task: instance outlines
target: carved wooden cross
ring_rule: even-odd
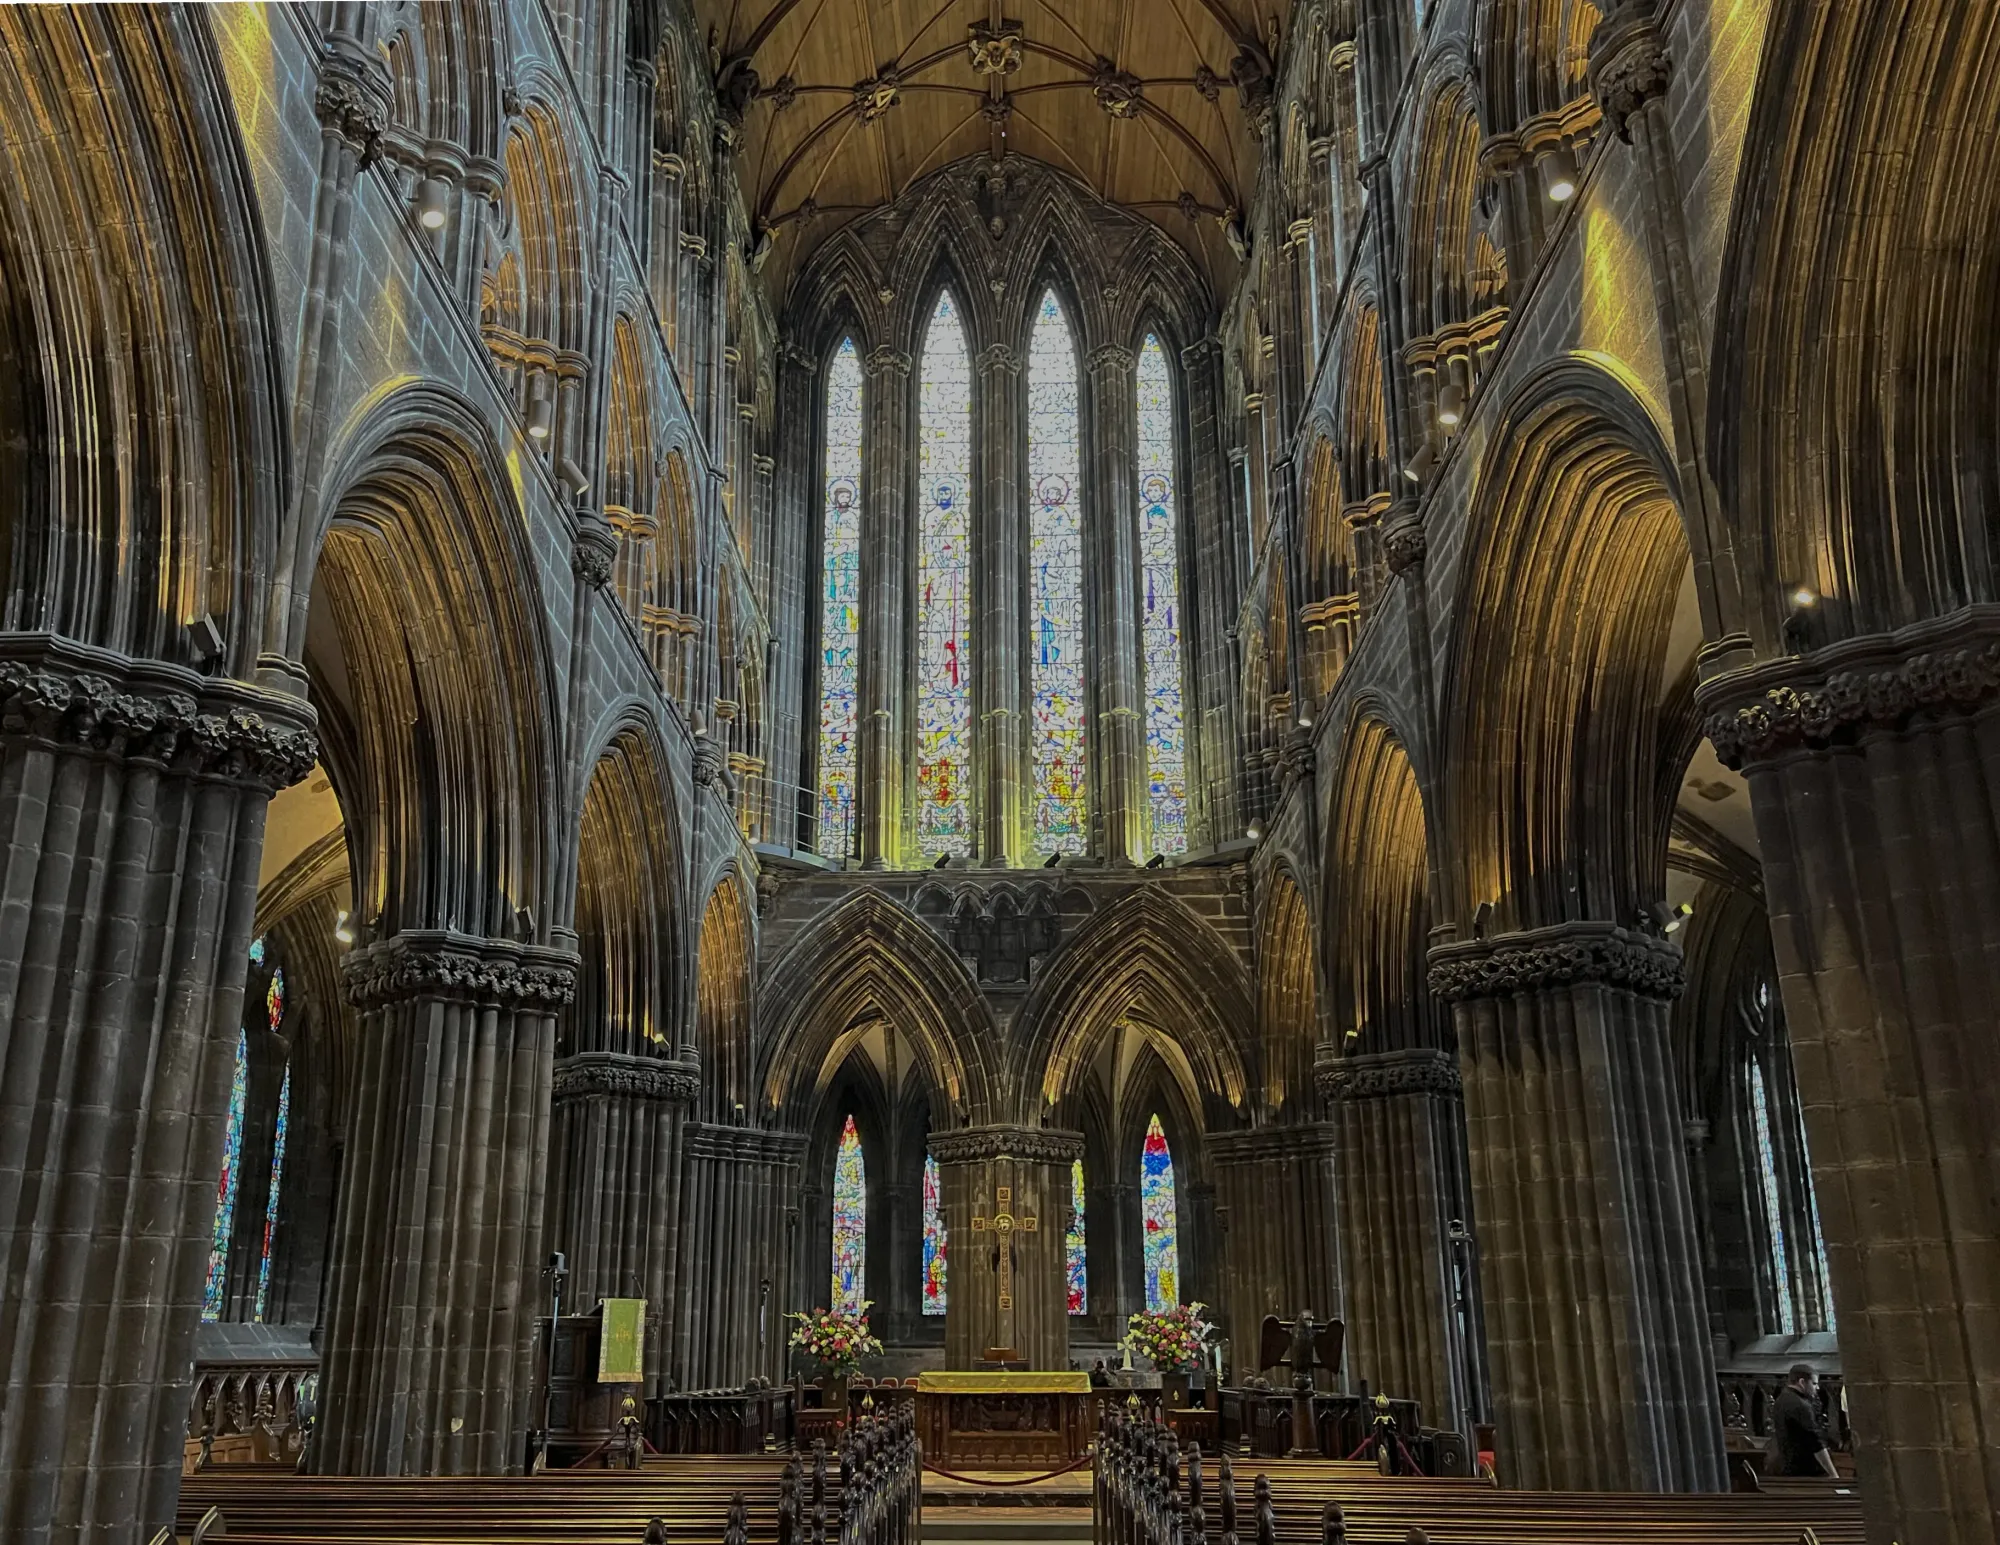
[[[1037,1232],[1039,1218],[1030,1215],[1017,1218],[1011,1213],[1012,1188],[1007,1186],[996,1187],[996,1214],[990,1221],[990,1227],[998,1237],[995,1247],[998,1278],[998,1310],[1011,1311],[1013,1307],[1013,1235],[1016,1229],[1024,1233]],[[973,1220],[974,1232],[985,1232],[989,1226],[989,1219],[976,1216]]]

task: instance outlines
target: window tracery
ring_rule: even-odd
[[[967,855],[971,851],[970,574],[971,371],[969,353],[958,307],[948,291],[941,293],[926,332],[920,376],[917,634],[917,845],[924,858]]]
[[[860,511],[863,423],[863,375],[858,352],[851,338],[842,342],[828,371],[825,401],[826,430],[823,505],[818,833],[815,848],[822,856],[839,857],[850,851],[854,838],[858,727]]]

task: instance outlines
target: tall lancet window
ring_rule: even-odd
[[[1173,384],[1166,353],[1156,335],[1147,335],[1140,351],[1137,369],[1137,427],[1140,546],[1142,569],[1141,643],[1144,663],[1146,748],[1153,852],[1171,854],[1187,850],[1187,814],[1180,592],[1176,498]]]
[[[922,354],[920,404],[917,660],[918,847],[926,859],[971,852],[970,561],[971,375],[969,355],[958,308],[948,292],[941,294],[928,328]]]
[[[1084,693],[1078,370],[1070,325],[1053,290],[1042,296],[1029,346],[1027,391],[1030,589],[1031,750],[1034,773],[1033,844],[1038,853],[1081,853],[1085,847],[1086,769]]]
[[[922,1180],[923,1270],[921,1310],[924,1315],[944,1315],[947,1308],[947,1239],[941,1208],[940,1176],[936,1158],[926,1155]]]
[[[1073,1159],[1071,1176],[1072,1198],[1071,1220],[1065,1235],[1065,1254],[1068,1314],[1079,1315],[1087,1313],[1087,1249],[1084,1170],[1081,1158]]]
[[[1146,1308],[1151,1311],[1171,1310],[1179,1304],[1178,1279],[1179,1263],[1176,1190],[1172,1157],[1157,1113],[1151,1117],[1144,1139],[1140,1185]]]
[[[226,1301],[228,1268],[240,1179],[239,1169],[246,1105],[248,1070],[248,1033],[240,1030],[235,1050],[230,1100],[226,1122],[223,1159],[219,1179],[204,1297],[203,1320],[219,1320]],[[261,960],[262,940],[253,947],[253,960]]]
[[[1775,1154],[1774,1131],[1762,1069],[1754,1058],[1749,1063],[1749,1083],[1763,1203],[1779,1319],[1779,1333],[1789,1336],[1797,1334],[1789,1252]]]
[[[842,857],[851,850],[854,836],[858,721],[859,589],[863,376],[855,343],[845,340],[833,358],[826,383],[820,696],[819,783],[819,821],[815,849],[821,856]]]
[[[830,1307],[859,1315],[865,1300],[866,1186],[863,1153],[855,1122],[851,1114],[846,1120],[836,1155],[833,1177],[832,1220],[832,1274]]]

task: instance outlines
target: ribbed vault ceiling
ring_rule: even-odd
[[[789,0],[696,0],[719,64],[718,88],[725,105],[741,115],[740,171],[758,223],[772,232],[769,278],[779,294],[812,247],[859,213],[887,204],[927,173],[964,156],[1016,154],[1045,161],[1082,179],[1103,196],[1155,220],[1194,254],[1221,290],[1235,263],[1223,222],[1251,197],[1258,150],[1255,120],[1268,99],[1271,63],[1290,0],[1270,0],[1256,13],[1247,0]]]

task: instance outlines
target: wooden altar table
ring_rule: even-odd
[[[1087,1372],[923,1372],[917,1387],[918,1431],[927,1464],[949,1470],[1053,1470],[1082,1460],[1092,1439],[1091,1388]]]

